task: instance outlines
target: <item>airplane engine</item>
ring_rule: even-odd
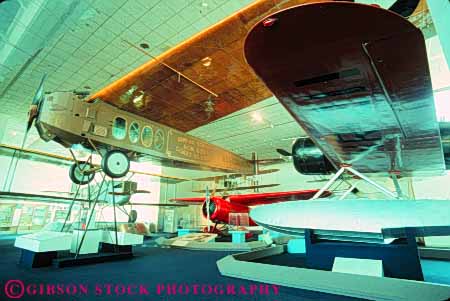
[[[214,222],[229,223],[229,213],[249,213],[250,209],[249,207],[244,205],[235,203],[231,203],[228,201],[220,197],[212,197],[210,200],[209,209],[210,219]],[[202,212],[204,217],[207,218],[206,203],[205,201],[202,206]],[[256,226],[256,224],[253,220],[249,219],[249,226]]]
[[[308,138],[298,138],[295,142],[292,147],[292,155],[294,166],[297,171],[302,174],[309,175],[321,175],[328,174],[332,173],[336,171],[333,166],[318,147],[314,144],[312,140]]]

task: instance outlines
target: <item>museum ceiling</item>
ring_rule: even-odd
[[[132,87],[120,87],[105,100],[158,121],[186,131],[238,153],[249,156],[252,151],[257,151],[261,157],[276,157],[275,148],[289,148],[294,138],[304,134],[289,115],[244,65],[239,51],[244,33],[241,25],[248,27],[266,12],[258,11],[244,20],[236,18],[229,29],[215,32],[215,39],[191,38],[204,30],[225,19],[255,1],[249,0],[99,0],[59,1],[41,0],[33,1],[9,0],[0,4],[0,103],[0,142],[19,145],[23,134],[23,122],[30,102],[43,74],[48,73],[45,90],[88,90],[94,93],[115,82],[155,57],[165,58],[169,64],[209,90],[208,92],[192,83],[184,84],[184,89],[177,93],[172,87],[183,83],[177,74],[156,64],[150,64],[153,84],[147,83],[146,89],[154,89],[154,99],[147,99],[157,110],[146,107],[146,103],[134,103],[120,98]],[[54,145],[42,142],[34,132],[27,147],[56,152],[61,150]],[[376,3],[384,7],[390,6],[394,0],[364,1],[357,2]],[[271,1],[282,7],[303,1],[299,0]],[[215,101],[213,114],[207,114],[205,109],[209,98]],[[427,24],[426,18],[422,17],[416,22],[425,28]],[[164,84],[155,84],[158,78],[166,80]],[[177,99],[177,104],[169,103],[167,99]],[[435,64],[441,64],[443,59],[440,55]],[[216,99],[210,92],[220,95]],[[191,43],[180,44],[189,39]],[[203,114],[202,118],[194,117]]]

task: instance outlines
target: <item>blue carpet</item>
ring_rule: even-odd
[[[151,246],[139,247],[135,249],[135,258],[130,260],[58,269],[54,268],[26,269],[16,265],[20,254],[18,249],[12,247],[13,241],[8,244],[0,245],[0,300],[9,300],[5,295],[4,287],[8,280],[19,279],[26,284],[63,284],[67,287],[71,284],[84,284],[88,289],[88,293],[83,292],[72,295],[39,295],[39,286],[35,295],[31,286],[31,296],[28,292],[19,300],[153,300],[218,300],[261,300],[265,301],[316,300],[361,300],[351,298],[283,287],[279,287],[279,294],[275,295],[271,289],[269,296],[253,295],[249,294],[251,288],[259,287],[260,283],[232,278],[222,277],[217,270],[216,261],[229,254],[228,252],[193,251],[177,249],[164,249]],[[193,288],[195,284],[210,286],[219,285],[235,287],[239,295],[222,295],[213,293],[208,296],[208,289],[203,296],[198,286],[199,294],[194,296]],[[168,295],[165,290],[158,296],[157,291],[158,285],[166,286],[171,284],[187,284],[191,291],[190,295]],[[123,287],[119,285],[143,285],[148,291],[149,295],[143,290],[143,295],[120,295]],[[119,295],[115,293],[113,285],[111,295],[107,294],[107,284],[117,285]],[[139,293],[133,286],[130,293]],[[95,291],[96,284],[101,291]],[[239,289],[246,289],[246,295]]]

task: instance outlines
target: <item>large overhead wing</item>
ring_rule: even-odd
[[[276,13],[255,26],[248,35],[245,45],[246,59],[254,70],[336,167],[349,163],[362,172],[382,172],[399,171],[404,175],[421,175],[441,173],[445,168],[438,124],[436,120],[433,96],[423,36],[415,26],[400,16],[389,11],[372,6],[345,2],[328,2],[302,5]]]
[[[115,105],[125,110],[182,131],[188,131],[272,96],[272,94],[256,76],[246,63],[243,54],[244,39],[252,26],[263,17],[287,7],[311,1],[312,0],[259,0],[215,25],[203,31],[154,59],[149,58],[149,62],[91,96],[90,100],[98,99]],[[217,98],[211,94],[218,94]]]

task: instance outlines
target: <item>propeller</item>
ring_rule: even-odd
[[[44,94],[43,85],[45,80],[48,74],[44,74],[42,78],[39,86],[36,92],[30,105],[29,111],[28,114],[28,120],[27,124],[26,133],[29,131],[34,121],[38,115],[39,109],[42,102],[44,98]],[[26,134],[25,137],[26,139]]]
[[[28,133],[34,121],[38,115],[40,105],[44,97],[43,85],[47,75],[48,74],[44,74],[36,92],[31,103],[29,112],[28,113],[28,120],[24,135],[21,146],[19,151],[15,150],[11,159],[6,175],[6,179],[4,183],[3,190],[6,191],[10,191],[15,175],[15,173],[19,159],[24,147],[25,143],[27,139]],[[17,153],[17,158],[15,157]]]
[[[210,209],[210,195],[209,190],[207,185],[206,187],[206,200],[205,198],[206,205],[207,221],[207,227],[209,233],[210,231],[210,212],[209,207]]]

